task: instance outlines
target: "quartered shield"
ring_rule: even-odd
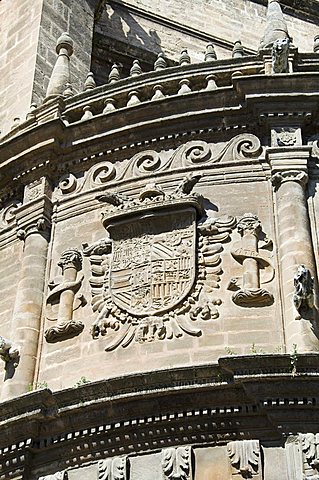
[[[196,213],[195,208],[184,208],[179,210],[166,212],[159,212],[131,217],[109,226],[108,230],[112,239],[112,255],[110,269],[110,291],[113,302],[124,311],[136,316],[143,316],[159,314],[171,309],[183,300],[189,293],[195,281]]]

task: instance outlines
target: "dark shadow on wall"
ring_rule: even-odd
[[[143,71],[151,71],[158,54],[162,52],[161,41],[156,31],[156,25],[148,30],[142,27],[138,20],[138,16],[133,14],[123,5],[119,5],[120,1],[115,3],[109,2],[104,6],[95,24],[91,69],[95,75],[96,84],[99,85],[107,83],[109,73],[113,64],[117,63],[120,67],[121,76],[124,77],[128,76],[134,59],[139,59]]]

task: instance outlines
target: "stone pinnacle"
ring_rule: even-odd
[[[265,32],[260,44],[260,49],[271,48],[273,44],[276,40],[281,39],[289,38],[288,30],[286,22],[284,18],[280,4],[279,0],[268,0],[268,6]]]

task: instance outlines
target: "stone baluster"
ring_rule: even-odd
[[[94,74],[91,72],[90,71],[87,75],[86,79],[84,83],[84,91],[91,90],[95,88],[96,87],[96,83],[94,78]]]
[[[191,60],[189,55],[187,49],[183,49],[185,50],[182,50],[180,55],[179,62],[180,66],[183,66],[191,64]]]
[[[159,53],[156,60],[154,64],[154,70],[157,71],[162,70],[166,68],[167,68],[167,63],[166,61],[163,53]]]
[[[120,74],[119,69],[117,65],[118,64],[113,64],[113,65],[109,74],[108,80],[111,84],[116,82],[120,80]]]
[[[140,64],[138,60],[134,60],[133,63],[133,64],[130,70],[130,76],[134,77],[139,75],[142,74],[142,70]]]
[[[52,72],[49,83],[46,95],[46,100],[47,100],[58,95],[62,95],[66,87],[66,84],[70,83],[70,58],[73,53],[73,41],[65,31],[59,38],[57,42],[56,49],[58,56],[57,60]]]
[[[307,202],[306,189],[308,178],[307,166],[310,153],[310,146],[278,147],[269,148],[266,154],[270,163],[272,171],[272,180],[275,190],[278,243],[278,251],[281,270],[284,323],[287,351],[291,351],[296,343],[299,352],[319,351],[317,319],[316,307],[312,308],[301,317],[296,310],[294,303],[295,297],[294,279],[300,266],[305,266],[312,276],[316,277],[316,268]],[[284,131],[277,132],[273,130],[272,135],[277,141],[278,145],[292,145],[297,143],[297,137],[294,132]]]
[[[38,347],[38,340],[40,331],[47,260],[47,254],[50,232],[52,207],[51,198],[51,188],[46,178],[42,177],[41,179],[30,184],[25,187],[23,206],[16,209],[16,220],[18,229],[18,237],[24,241],[24,248],[20,275],[15,302],[11,327],[13,341],[19,349],[20,355],[20,362],[16,369],[7,370],[1,393],[1,401],[27,392],[29,385],[33,383],[35,372]]]
[[[232,58],[239,58],[244,57],[244,50],[242,44],[240,40],[239,40],[235,42],[232,52]]]
[[[217,57],[214,46],[212,43],[209,43],[206,47],[205,56],[204,60],[205,62],[209,62],[217,60]]]

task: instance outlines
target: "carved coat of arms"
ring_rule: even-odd
[[[133,341],[143,342],[181,337],[185,333],[192,335],[200,335],[201,331],[194,322],[198,320],[207,320],[219,317],[217,307],[222,301],[214,295],[214,290],[218,288],[221,274],[221,260],[222,242],[227,240],[236,223],[234,217],[225,217],[217,219],[207,218],[202,221],[204,214],[202,196],[191,192],[200,177],[186,177],[174,192],[166,193],[154,184],[149,184],[140,193],[138,199],[129,198],[119,194],[108,193],[101,196],[100,200],[113,206],[103,213],[103,223],[110,237],[90,246],[84,245],[84,255],[89,256],[92,270],[91,284],[93,310],[98,312],[92,330],[93,338],[107,334],[111,329],[119,334],[105,350],[112,350],[121,344],[124,348]]]

